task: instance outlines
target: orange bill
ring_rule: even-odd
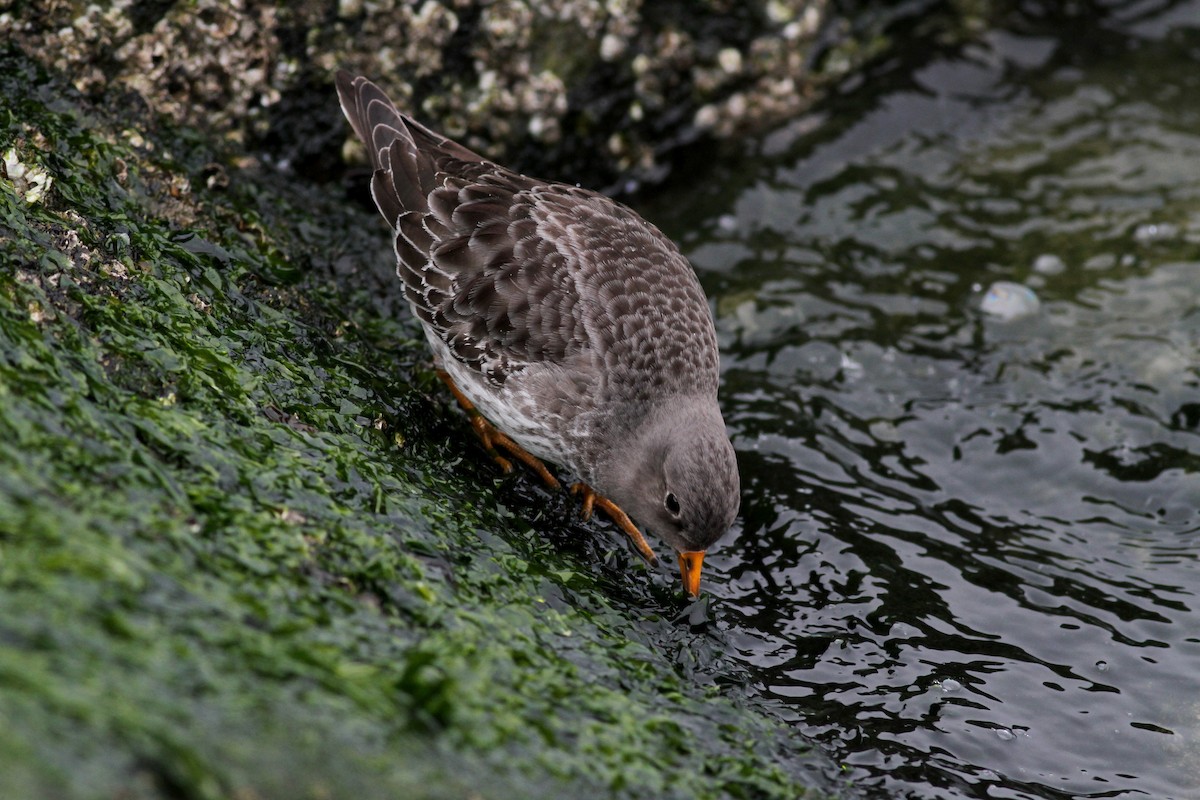
[[[684,587],[690,597],[697,597],[699,593],[702,565],[705,554],[704,550],[698,551],[687,551],[678,553],[678,559]]]

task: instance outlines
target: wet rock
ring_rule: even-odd
[[[814,46],[827,14],[827,0],[771,0],[767,2],[645,3],[638,0],[556,0],[536,3],[525,0],[326,1],[286,5],[258,0],[135,3],[131,0],[30,4],[0,16],[0,33],[93,95],[115,84],[139,93],[153,109],[180,123],[200,126],[228,139],[267,149],[277,161],[301,171],[323,172],[319,158],[335,159],[347,133],[337,116],[330,86],[332,72],[341,66],[370,76],[415,114],[484,154],[528,169],[605,185],[623,174],[654,175],[671,147],[703,136],[726,137],[792,116],[804,107],[812,93]]]

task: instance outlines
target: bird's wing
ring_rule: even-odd
[[[336,79],[343,110],[370,153],[375,170],[371,184],[376,205],[394,230],[399,275],[414,313],[447,345],[451,354],[496,385],[529,365],[590,361],[604,380],[622,380],[621,371],[661,372],[651,365],[667,366],[665,379],[698,382],[716,389],[715,337],[704,296],[689,265],[665,236],[628,209],[595,192],[518,175],[433,132],[401,113],[372,82],[341,72]],[[690,318],[680,327],[676,313]],[[610,360],[617,371],[604,369]]]

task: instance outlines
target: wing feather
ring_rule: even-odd
[[[342,107],[356,134],[366,143],[373,166],[372,194],[381,213],[395,231],[397,273],[416,316],[446,345],[450,354],[496,386],[533,365],[577,363],[591,358],[596,391],[636,391],[647,382],[631,379],[627,372],[653,365],[653,381],[661,382],[660,366],[674,383],[715,391],[717,378],[715,335],[706,301],[693,272],[667,237],[629,210],[589,190],[527,178],[497,165],[401,114],[379,88],[366,79],[339,72],[336,84]],[[673,319],[672,308],[684,308],[692,319]],[[578,382],[581,374],[572,373],[567,380]]]

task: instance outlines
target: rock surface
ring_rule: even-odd
[[[666,150],[701,136],[723,137],[785,120],[808,105],[816,78],[812,66],[828,0],[769,0],[648,3],[641,0],[496,0],[352,1],[281,4],[264,0],[161,2],[59,0],[0,15],[0,34],[71,80],[81,92],[93,94],[119,87],[136,92],[157,112],[253,148],[263,148],[296,168],[346,135],[332,102],[331,75],[339,66],[370,76],[418,117],[485,154],[533,173],[550,172],[603,187],[623,175],[660,176]]]

